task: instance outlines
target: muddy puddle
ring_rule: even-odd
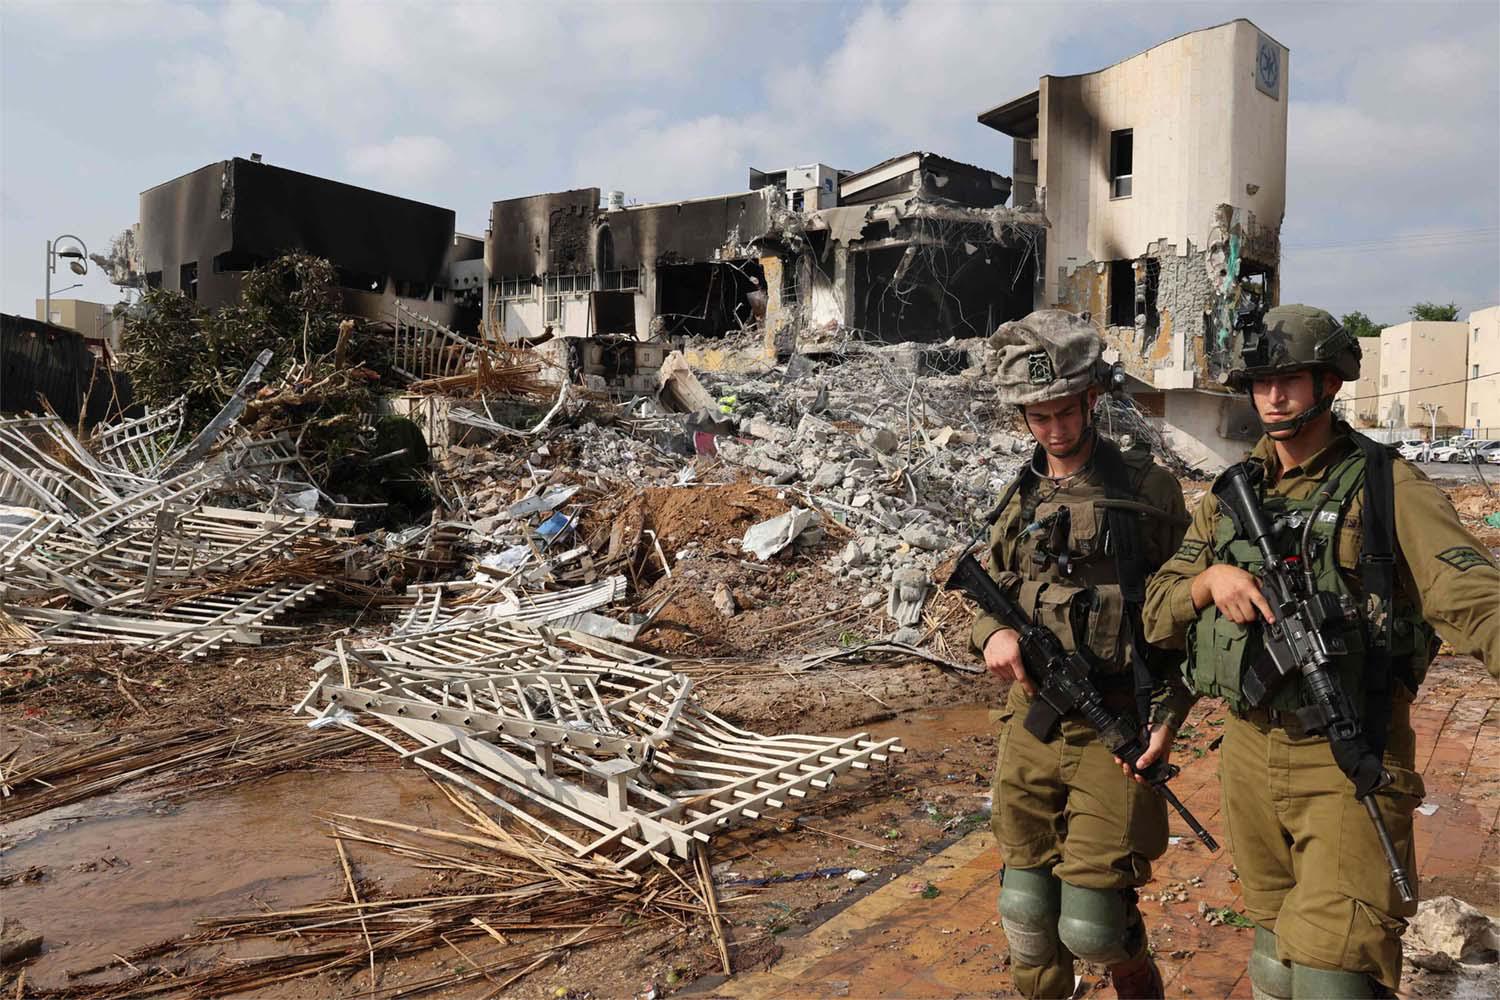
[[[347,894],[335,847],[321,814],[336,812],[398,820],[416,825],[451,826],[455,822],[452,808],[423,772],[407,770],[370,772],[292,772],[164,805],[137,801],[134,812],[80,818],[60,812],[0,828],[0,838],[18,845],[4,852],[3,867],[9,872],[42,869],[41,878],[12,885],[3,891],[3,913],[44,936],[44,953],[29,966],[28,984],[44,989],[68,985],[67,971],[94,967],[156,942],[194,932],[202,918],[304,905]],[[358,876],[390,893],[406,882],[423,885],[426,876],[384,851],[358,844],[346,845]],[[125,807],[117,798],[111,808]]]

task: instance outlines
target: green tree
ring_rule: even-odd
[[[137,400],[159,408],[186,395],[188,430],[196,430],[209,420],[228,399],[243,372],[264,347],[274,352],[263,379],[273,384],[293,365],[332,351],[338,336],[339,317],[335,267],[326,260],[304,254],[289,254],[266,263],[244,275],[239,301],[211,312],[177,292],[153,289],[127,315],[123,336],[124,368],[131,375]]]
[[[1423,301],[1412,306],[1409,311],[1411,318],[1418,321],[1454,321],[1458,319],[1459,309],[1455,302],[1444,304]]]
[[[1360,311],[1353,311],[1343,315],[1341,319],[1342,326],[1357,337],[1380,337],[1383,325],[1371,320],[1367,315]]]

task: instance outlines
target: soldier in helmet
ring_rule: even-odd
[[[1339,684],[1359,711],[1363,734],[1394,780],[1373,795],[1407,871],[1412,871],[1412,814],[1425,792],[1414,766],[1415,743],[1408,710],[1437,646],[1434,631],[1462,653],[1482,658],[1493,675],[1500,669],[1500,573],[1491,554],[1465,531],[1448,500],[1420,471],[1332,416],[1330,404],[1343,382],[1358,378],[1360,343],[1324,310],[1290,304],[1268,310],[1260,328],[1247,331],[1229,382],[1249,395],[1265,431],[1248,460],[1260,470],[1260,501],[1284,554],[1300,553],[1317,590],[1335,594],[1358,612],[1336,626],[1349,651],[1334,661]],[[1249,971],[1257,999],[1394,996],[1401,970],[1400,936],[1415,908],[1394,889],[1375,830],[1323,736],[1304,727],[1307,696],[1299,679],[1288,677],[1259,708],[1248,704],[1241,689],[1245,668],[1262,655],[1260,629],[1275,617],[1256,580],[1261,558],[1211,492],[1204,495],[1180,549],[1149,583],[1145,615],[1147,640],[1186,647],[1188,679],[1194,692],[1226,698],[1231,712],[1222,743],[1223,812],[1247,913],[1257,925]]]
[[[1145,450],[1123,450],[1096,432],[1091,416],[1109,368],[1101,362],[1102,340],[1086,315],[1045,309],[1001,326],[992,338],[1000,400],[1018,406],[1036,443],[1031,463],[1006,490],[991,521],[989,574],[1039,623],[1050,628],[1070,651],[1083,651],[1096,668],[1095,679],[1110,708],[1151,724],[1153,732],[1142,766],[1166,756],[1191,700],[1179,676],[1181,656],[1146,648],[1139,618],[1146,579],[1178,546],[1188,519],[1180,486]],[[1067,998],[1074,990],[1074,958],[1106,965],[1120,997],[1162,997],[1162,979],[1151,958],[1135,891],[1150,878],[1151,862],[1162,855],[1168,843],[1165,804],[1148,786],[1131,781],[1082,717],[1069,713],[1043,740],[1024,725],[1034,691],[1018,649],[1017,633],[982,613],[974,623],[970,640],[992,673],[1014,681],[1004,708],[996,714],[998,758],[993,788],[992,826],[1004,860],[999,908],[1010,947],[1012,973],[1021,996]]]

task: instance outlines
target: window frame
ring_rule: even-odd
[[[1110,134],[1109,161],[1110,200],[1125,200],[1133,197],[1134,155],[1133,128],[1111,130]],[[1123,172],[1120,169],[1120,148],[1122,139],[1128,142],[1127,154],[1129,161],[1129,169]]]

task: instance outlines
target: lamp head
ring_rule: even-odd
[[[72,260],[70,263],[70,268],[76,275],[83,275],[87,273],[87,265],[78,260]]]

